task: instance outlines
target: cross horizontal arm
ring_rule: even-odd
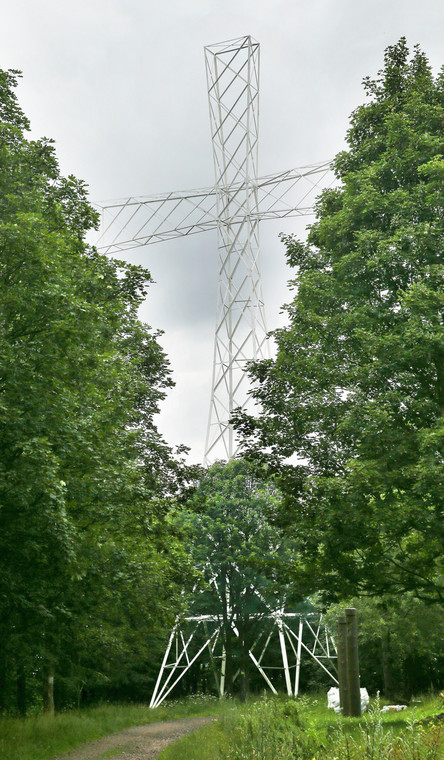
[[[137,196],[119,200],[111,200],[95,204],[102,214],[101,234],[96,245],[99,250],[107,254],[113,254],[133,248],[218,228],[217,190],[214,186],[193,190],[178,191],[152,196]],[[258,220],[309,215],[313,213],[313,204],[316,196],[322,189],[331,185],[334,179],[330,161],[265,176],[256,180],[258,210],[250,213],[251,220]],[[241,224],[244,219],[242,204],[236,212],[236,196],[245,190],[245,183],[239,182],[226,186],[226,209],[230,203],[231,214],[227,217],[224,213],[224,206],[219,211],[219,219],[228,224]]]

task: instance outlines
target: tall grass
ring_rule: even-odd
[[[341,725],[333,736],[330,743],[329,752],[324,756],[330,760],[439,760],[444,757],[444,734],[441,720],[434,720],[422,721],[413,714],[406,716],[405,721],[384,720],[377,703],[359,724],[359,732],[353,734]]]
[[[160,757],[164,760],[219,760],[219,758],[225,757],[224,753],[227,745],[227,735],[220,721],[207,725],[206,727],[186,736],[163,750]]]
[[[444,756],[444,734],[441,722],[424,720],[426,716],[438,713],[443,709],[437,699],[427,699],[415,709],[410,708],[402,713],[381,714],[378,702],[374,702],[371,712],[360,719],[344,718],[327,709],[325,695],[319,698],[303,697],[297,701],[280,698],[265,698],[222,714],[218,724],[206,727],[165,749],[161,756],[162,760],[441,760]]]

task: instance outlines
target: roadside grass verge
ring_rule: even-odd
[[[199,695],[188,699],[173,701],[153,710],[146,705],[114,705],[104,704],[93,707],[59,713],[53,717],[46,715],[38,715],[23,719],[6,717],[0,718],[0,760],[48,760],[52,757],[65,753],[88,742],[126,729],[132,726],[182,718],[221,714],[226,708],[226,703],[219,703],[218,699]]]
[[[227,740],[229,740],[225,727],[222,722],[218,721],[206,726],[194,732],[175,742],[164,749],[159,757],[163,760],[217,760],[226,757],[225,752],[227,749]]]
[[[318,697],[302,697],[297,700],[264,697],[243,705],[234,705],[221,714],[218,722],[205,727],[164,749],[160,756],[162,760],[444,760],[444,731],[441,722],[423,722],[425,717],[442,713],[442,702],[437,698],[427,697],[415,706],[399,713],[381,714],[376,700],[372,700],[371,711],[360,719],[343,718],[327,708],[325,694]]]

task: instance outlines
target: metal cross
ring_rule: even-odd
[[[99,203],[102,214],[102,230],[97,246],[103,252],[111,254],[217,228],[219,265],[218,297],[211,398],[205,447],[205,465],[217,459],[230,459],[236,454],[236,444],[230,419],[235,408],[247,403],[248,379],[245,369],[248,362],[268,356],[267,332],[261,282],[259,255],[259,221],[313,214],[313,201],[319,190],[331,183],[333,177],[330,162],[324,162],[258,178],[259,72],[259,44],[248,36],[205,48],[205,56],[215,176],[215,183],[212,187]]]

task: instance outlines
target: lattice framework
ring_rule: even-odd
[[[298,696],[302,655],[310,657],[331,679],[337,686],[337,651],[335,642],[320,615],[292,613],[279,610],[264,617],[260,617],[258,633],[248,653],[251,661],[262,677],[267,687],[274,694],[278,693],[273,673],[278,670],[284,673],[287,696]],[[177,622],[171,633],[151,699],[150,708],[158,707],[171,693],[196,662],[206,659],[212,670],[218,695],[221,699],[225,695],[226,654],[222,639],[222,619],[216,615],[200,615],[187,617]],[[274,640],[279,642],[280,663],[266,659]],[[239,639],[239,632],[235,620],[230,624],[234,634]],[[233,684],[241,673],[238,669],[233,678]],[[303,639],[309,634],[309,645]],[[264,622],[269,623],[267,631]]]
[[[259,44],[248,36],[204,48],[215,177],[215,183],[212,187],[105,202],[98,205],[102,212],[102,226],[97,248],[108,254],[118,254],[132,248],[217,229],[218,239],[218,294],[211,394],[204,458],[206,465],[217,459],[230,459],[236,452],[236,444],[230,420],[234,409],[247,403],[248,381],[245,370],[248,361],[268,356],[267,331],[261,281],[259,250],[259,221],[312,214],[314,200],[319,191],[333,181],[330,163],[324,162],[258,178],[259,100]]]

